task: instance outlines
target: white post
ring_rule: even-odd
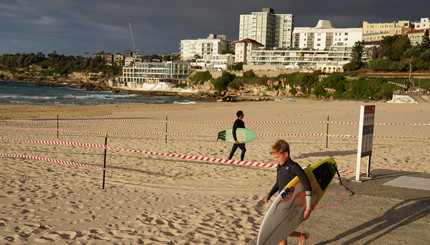
[[[360,182],[360,176],[361,162],[362,144],[363,127],[364,115],[364,106],[361,106],[360,113],[359,125],[358,144],[357,153],[356,172],[356,176],[355,181]]]
[[[359,127],[358,144],[357,156],[356,171],[356,176],[355,181],[360,183],[361,159],[364,156],[369,156],[366,176],[369,177],[370,175],[370,168],[372,151],[373,139],[374,123],[375,109],[375,105],[370,106],[361,106],[360,115]]]

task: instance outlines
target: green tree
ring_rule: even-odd
[[[420,46],[421,46],[422,51],[425,51],[430,49],[430,44],[429,29],[426,29],[422,38],[422,41]]]
[[[215,89],[221,92],[227,90],[227,88],[228,84],[234,80],[235,76],[235,75],[228,72],[224,71],[221,76],[221,77],[212,80],[212,83]]]
[[[364,42],[358,41],[357,41],[352,48],[351,59],[350,63],[344,66],[344,70],[345,68],[348,70],[357,70],[363,67],[364,63],[363,65],[362,59],[364,52]]]
[[[399,36],[401,35],[396,35],[392,36],[385,36],[381,42],[382,53],[383,57],[385,57],[395,61],[399,61],[403,58],[403,54],[409,49],[412,47],[410,41],[410,40],[407,35]]]
[[[243,64],[245,63],[241,62],[237,62],[239,63],[235,63],[232,67],[231,70],[235,71],[239,71],[243,70]]]

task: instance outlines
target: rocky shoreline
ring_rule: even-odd
[[[191,98],[209,100],[234,102],[235,101],[265,101],[274,100],[276,97],[265,95],[263,96],[250,94],[244,95],[239,94],[235,91],[229,91],[222,93],[215,90],[197,88],[197,92],[164,91],[150,90],[127,89],[123,88],[109,86],[107,79],[98,79],[97,81],[85,82],[81,80],[74,79],[63,77],[54,77],[34,76],[14,74],[15,75],[7,74],[1,74],[0,79],[5,80],[36,82],[44,84],[43,86],[58,87],[67,87],[86,90],[89,91],[110,91],[114,93],[135,94],[154,96],[177,96],[185,98]]]

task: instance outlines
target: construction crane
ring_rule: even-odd
[[[129,17],[128,19],[129,27],[132,41],[133,49],[133,56],[136,56],[137,54],[137,49],[136,49],[134,40],[133,33],[131,25],[131,21]]]

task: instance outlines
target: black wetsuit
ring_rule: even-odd
[[[274,195],[277,191],[281,192],[286,185],[295,177],[298,176],[304,187],[306,191],[306,196],[311,196],[312,194],[312,189],[308,179],[304,171],[299,164],[290,159],[286,161],[284,165],[279,165],[278,163],[277,170],[277,180],[275,184],[269,193],[269,198]]]
[[[238,144],[234,143],[232,149],[230,153],[229,158],[230,159],[232,158],[237,148],[240,148],[242,152],[241,155],[241,161],[243,161],[246,150],[245,143],[240,143]],[[234,121],[232,132],[234,140],[237,141],[237,139],[236,132],[237,128],[245,128],[245,126],[244,122],[240,119],[236,119],[235,123]]]

